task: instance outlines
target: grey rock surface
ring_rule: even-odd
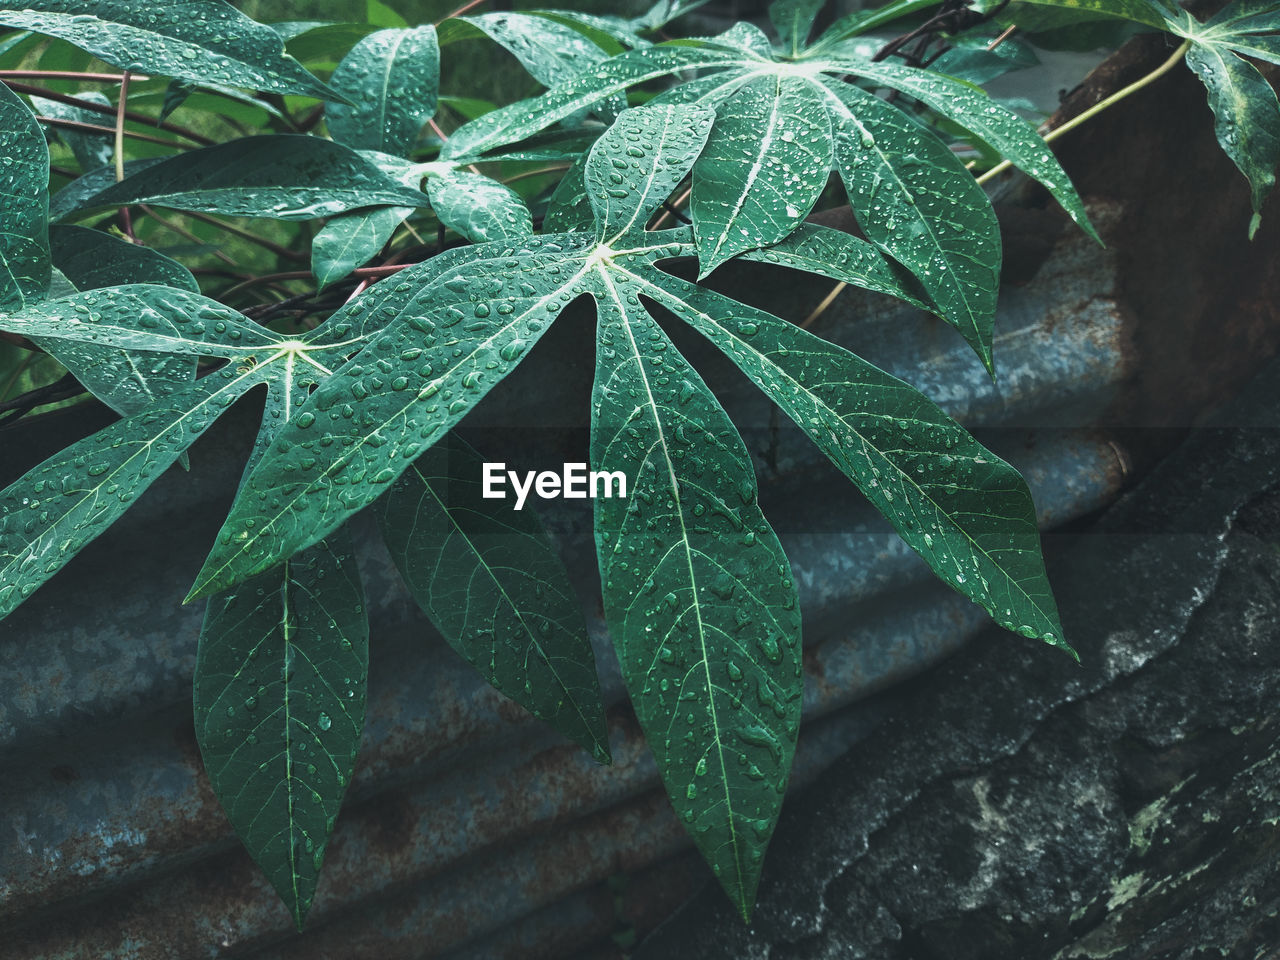
[[[854,748],[818,785],[789,803],[771,847],[753,924],[744,927],[717,889],[708,888],[640,946],[638,960],[881,958],[897,960],[1280,957],[1280,543],[1280,367],[1273,363],[1237,400],[1193,436],[1120,503],[1051,558],[1050,572],[1080,663],[996,631],[898,693],[880,730]]]

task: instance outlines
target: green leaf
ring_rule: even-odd
[[[109,133],[93,133],[55,127],[56,134],[72,151],[81,170],[85,172],[111,163],[114,151],[113,138]],[[60,101],[33,96],[32,104],[42,115],[101,126],[103,122],[103,115],[94,111],[73,106]],[[108,98],[98,92],[87,92],[73,95],[78,99],[106,106],[110,105]]]
[[[333,92],[284,53],[282,38],[273,30],[250,19],[222,0],[24,0],[24,7],[0,8],[0,24],[62,38],[123,70],[327,99],[333,98]]]
[[[577,230],[591,230],[594,226],[594,218],[588,198],[584,175],[588,156],[585,152],[578,155],[563,176],[550,197],[542,225],[543,233],[571,232]]]
[[[600,100],[623,92],[633,85],[664,76],[681,69],[702,65],[724,65],[741,61],[723,50],[687,46],[639,48],[614,57],[553,88],[538,98],[509,105],[479,117],[456,130],[442,148],[441,158],[454,160],[477,156],[503,145],[518,142],[577,112],[588,109]]]
[[[6,161],[0,168],[0,263],[0,310],[42,299],[50,283],[51,268],[47,237],[49,155],[45,138],[28,106],[4,84],[0,84],[0,154]]]
[[[0,315],[0,328],[104,349],[145,350],[187,357],[220,355],[232,361],[185,388],[164,394],[145,409],[73,445],[28,472],[0,494],[0,619],[8,613],[102,532],[238,398],[256,385],[269,387],[263,430],[251,461],[256,461],[264,444],[318,383],[317,373],[327,377],[340,362],[363,345],[363,333],[349,323],[332,320],[297,339],[287,340],[260,326],[246,324],[237,312],[187,291],[156,285],[135,285],[86,292],[30,306],[19,315]]]
[[[1092,238],[1099,239],[1089,220],[1081,200],[1060,164],[1031,124],[994,101],[981,90],[930,71],[863,59],[845,58],[840,61],[851,73],[908,94],[946,118],[971,132],[1018,168],[1045,186],[1076,223]]]
[[[804,78],[775,75],[749,82],[717,109],[717,122],[700,157],[694,165],[691,207],[702,277],[741,251],[775,244],[793,231],[809,214],[824,189],[832,164],[833,145],[831,123],[821,88]]]
[[[714,119],[711,110],[685,106],[662,105],[624,111],[597,142],[584,162],[584,185],[598,229],[597,238],[608,246],[642,234],[647,222],[670,195],[704,147]]]
[[[36,467],[0,493],[0,618],[7,615],[125,512],[142,492],[204,432],[231,402],[261,380],[256,371],[239,372],[233,364],[207,376],[186,389],[161,398],[152,406],[68,447]]]
[[[941,0],[893,0],[877,8],[856,10],[844,16],[828,27],[807,52],[811,55],[816,55],[847,39],[875,30],[884,24],[940,5]]]
[[[397,228],[414,210],[409,207],[378,207],[365,210],[358,210],[331,218],[312,240],[311,257],[311,269],[321,290],[342,279],[377,255],[391,238]]]
[[[532,216],[523,201],[512,189],[487,177],[470,172],[454,170],[428,179],[427,191],[433,210],[441,222],[472,242],[478,243],[500,240],[514,241],[533,234]]]
[[[585,289],[582,283],[591,237],[578,234],[480,245],[474,255],[459,250],[400,272],[390,294],[379,291],[373,308],[360,297],[337,313],[330,323],[351,323],[376,308],[385,328],[359,355],[324,383],[308,401],[308,412],[290,422],[243,488],[188,599],[211,595],[271,566],[331,532],[350,515],[377,499],[406,467],[434,443],[521,361],[558,312]]]
[[[439,52],[434,26],[427,25],[411,29],[388,29],[366,36],[344,57],[331,78],[331,86],[350,101],[350,105],[329,102],[325,109],[326,124],[334,139],[354,148],[375,150],[389,154],[408,155],[416,143],[421,129],[435,114],[439,80]]]
[[[19,311],[0,315],[0,329],[30,337],[45,337],[129,349],[238,359],[276,345],[281,339],[265,328],[247,323],[239,312],[200,295],[172,287],[147,284],[132,284],[95,291],[88,291],[50,301],[31,304]]]
[[[462,17],[450,22],[454,24],[466,23],[510,52],[538,82],[549,87],[573,77],[582,71],[584,67],[607,59],[607,53],[579,30],[542,16],[510,12],[501,12]]]
[[[312,902],[327,843],[352,774],[364,724],[369,632],[363,592],[349,539],[344,530],[209,604],[200,638],[194,678],[195,733],[213,789],[237,834],[289,909],[299,931]]]
[[[82,341],[37,337],[34,342],[54,355],[98,398],[126,417],[140,411],[162,396],[194,380],[198,360],[196,356],[123,349]],[[54,266],[75,286],[66,294],[83,305],[83,298],[74,297],[76,292],[126,284],[160,284],[199,294],[196,280],[184,266],[151,249],[116,238],[104,232],[71,226],[52,225],[49,236]]]
[[[1248,236],[1252,239],[1260,223],[1260,212],[1263,202],[1275,183],[1275,171],[1280,159],[1280,105],[1274,90],[1256,67],[1215,43],[1193,43],[1186,55],[1187,63],[1203,82],[1208,92],[1209,104],[1215,116],[1215,131],[1219,144],[1250,183],[1253,213]]]
[[[402,185],[367,158],[343,145],[317,137],[293,135],[265,135],[240,139],[167,158],[77,201],[79,209],[142,203],[235,216],[303,220],[335,215],[355,208],[378,205],[425,205],[427,199],[418,191]]]
[[[161,284],[199,294],[199,287],[194,277],[188,269],[174,260],[150,248],[115,237],[105,232],[76,226],[54,225],[49,228],[49,238],[54,265],[81,291],[127,284]]]
[[[768,12],[771,21],[780,38],[783,48],[793,57],[798,55],[805,45],[817,14],[825,4],[826,0],[776,0],[770,6]]]
[[[56,222],[67,219],[89,207],[93,198],[116,183],[114,166],[105,166],[89,171],[72,181],[52,196],[49,205],[49,221]],[[167,158],[141,158],[125,162],[124,172],[127,179],[145,170],[164,162]]]
[[[869,240],[912,271],[948,322],[957,327],[988,369],[992,370],[992,333],[1001,258],[999,228],[988,198],[947,145],[885,101],[852,86],[839,83],[833,94],[837,104],[836,158],[857,221]]]
[[[655,274],[641,291],[672,311],[714,343],[795,422],[854,483],[941,579],[983,607],[1002,627],[1067,648],[1042,559],[1034,507],[1027,485],[1017,471],[986,449],[919,391],[850,353],[782,320],[665,274]]]
[[[1166,30],[1169,18],[1164,8],[1153,0],[1021,0],[1023,2],[1091,14],[1103,17],[1132,20],[1160,30]],[[993,9],[999,5],[999,0],[988,0],[978,9]]]
[[[597,296],[599,316],[591,443],[593,470],[622,472],[630,481],[629,499],[595,499],[595,526],[606,617],[628,690],[671,801],[722,886],[745,918],[751,913],[764,850],[776,823],[796,743],[801,703],[800,622],[796,592],[787,558],[757,504],[755,479],[747,449],[718,402],[635,299],[634,291],[601,271]]]
[[[392,558],[414,598],[448,642],[495,687],[592,753],[599,762],[609,763],[608,736],[600,690],[583,614],[566,572],[535,512],[483,496],[483,457],[451,432],[409,467],[378,502],[377,517]]]
[[[803,223],[786,239],[769,247],[740,254],[740,259],[788,267],[827,277],[864,289],[893,296],[921,309],[936,312],[936,308],[925,302],[927,296],[909,272],[887,258],[873,245],[844,232],[815,224]]]

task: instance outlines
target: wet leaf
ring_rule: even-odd
[[[372,160],[342,145],[317,137],[293,135],[265,135],[239,139],[173,156],[132,173],[119,183],[107,183],[98,191],[79,196],[75,202],[78,210],[140,203],[235,216],[298,220],[313,219],[373,205],[426,205],[426,198],[418,191],[401,184]]]
[[[311,257],[311,269],[321,290],[351,274],[353,270],[367,263],[381,251],[400,225],[414,210],[409,207],[378,207],[365,210],[358,210],[331,218],[312,240]]]
[[[6,161],[0,168],[0,193],[5,201],[0,206],[0,310],[17,307],[43,298],[50,282],[51,266],[46,230],[49,204],[48,184],[49,156],[45,138],[28,106],[5,85],[0,84],[0,154]]]
[[[22,7],[0,7],[0,24],[64,39],[121,69],[206,83],[212,83],[329,99],[334,93],[284,53],[282,38],[272,28],[254,22],[221,0],[25,0]]]
[[[54,225],[49,228],[49,238],[54,265],[81,291],[128,284],[161,284],[199,294],[199,287],[192,273],[178,262],[153,249],[118,238],[103,231],[64,225]]]
[[[54,127],[55,134],[72,150],[81,171],[85,172],[110,164],[113,156],[113,136],[108,133],[94,133]],[[98,112],[73,106],[63,102],[32,96],[32,104],[40,114],[46,116],[102,126],[104,115]],[[88,92],[73,95],[78,99],[110,107],[110,101],[101,93]]]
[[[351,105],[330,102],[325,109],[326,123],[334,139],[351,147],[407,156],[416,144],[420,130],[435,115],[439,81],[439,56],[435,28],[428,25],[411,29],[391,29],[379,31],[363,38],[340,62],[331,79],[332,87],[347,98]]]
[[[804,47],[818,13],[825,4],[826,0],[777,0],[769,6],[768,13],[781,42],[783,49],[791,56],[797,55]]]
[[[917,390],[845,350],[777,318],[665,274],[648,275],[642,292],[673,311],[715,344],[787,413],[857,486],[940,578],[980,605],[1003,627],[1068,649],[1044,568],[1034,507],[1028,487],[1017,471],[984,447]]]
[[[806,79],[774,75],[750,82],[717,108],[715,125],[706,147],[693,168],[692,217],[699,250],[700,274],[704,276],[739,252],[774,244],[789,235],[809,214],[824,189],[832,164],[832,127],[822,90]]]
[[[496,688],[593,754],[599,762],[609,762],[608,737],[594,657],[580,605],[564,568],[535,512],[527,506],[517,512],[511,502],[482,496],[483,458],[451,432],[408,468],[375,506],[381,530],[393,559],[412,595],[447,641]]]
[[[838,104],[836,143],[837,162],[857,221],[870,241],[910,269],[948,322],[957,327],[988,368],[992,369],[992,334],[1001,255],[998,224],[987,196],[945,143],[882,100],[855,87],[841,83],[831,94]]]
[[[195,734],[214,792],[244,845],[287,906],[299,930],[310,907],[329,838],[352,774],[364,724],[368,659],[368,626],[364,597],[350,539],[344,530],[209,604],[200,637],[194,680]]]
[[[511,12],[499,12],[460,17],[448,22],[446,28],[453,37],[485,35],[511,53],[536,80],[549,87],[575,76],[587,65],[605,60],[608,54],[579,30],[543,16]],[[471,30],[460,29],[465,23]]]
[[[532,218],[522,199],[512,189],[485,176],[464,171],[454,170],[428,179],[427,192],[434,212],[443,224],[475,243],[500,240],[514,240],[532,235],[533,229]]]
[[[799,607],[789,563],[758,506],[751,460],[739,435],[716,399],[639,304],[633,287],[601,268],[596,298],[599,313],[591,443],[593,468],[624,473],[630,480],[629,499],[595,499],[595,528],[606,617],[633,705],[675,810],[740,913],[750,916],[764,852],[779,812],[795,747],[802,689]]]

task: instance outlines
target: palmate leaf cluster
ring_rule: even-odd
[[[717,36],[655,43],[653,31],[697,5],[667,0],[634,21],[569,12],[473,14],[419,27],[396,22],[379,3],[377,24],[257,24],[221,0],[48,0],[0,10],[9,50],[57,37],[115,66],[168,82],[154,95],[161,120],[195,108],[259,126],[199,147],[118,157],[111,139],[75,126],[59,132],[81,174],[50,197],[50,153],[36,116],[101,122],[108,98],[30,101],[0,85],[0,328],[50,353],[122,419],[51,457],[0,493],[0,617],[11,611],[127,510],[231,405],[251,392],[265,396],[262,424],[235,501],[188,598],[209,598],[195,673],[196,730],[207,772],[230,821],[301,927],[356,759],[363,723],[370,636],[347,520],[369,507],[411,594],[451,645],[493,685],[607,763],[605,712],[578,596],[536,515],[480,496],[483,459],[453,429],[527,355],[566,306],[587,298],[597,313],[590,466],[627,475],[628,498],[595,500],[595,534],[606,619],[632,702],[676,811],[728,894],[747,916],[796,745],[801,697],[801,610],[786,554],[760,508],[750,454],[716,397],[666,334],[668,324],[684,325],[711,342],[805,432],[943,579],[1013,631],[1067,648],[1044,570],[1030,495],[1022,478],[913,387],[798,326],[684,278],[679,262],[696,263],[699,280],[731,258],[786,267],[901,298],[953,324],[989,371],[1001,251],[993,210],[943,131],[1039,180],[1083,229],[1092,232],[1078,195],[1032,126],[965,80],[869,58],[861,35],[933,6],[910,0],[840,19],[809,43],[820,1],[780,0],[771,10],[775,37],[742,23]],[[260,323],[213,297],[175,259],[116,234],[115,210],[155,208],[279,223],[322,222],[309,238],[313,290],[337,288],[420,226],[457,242],[402,269],[380,264],[314,328]],[[1254,184],[1256,207],[1275,169],[1274,93],[1236,53],[1269,59],[1274,5],[1247,2],[1203,25],[1153,5],[1142,15],[1196,41],[1187,57],[1209,86],[1225,147]],[[547,91],[503,108],[439,92],[440,65],[454,43],[477,38],[503,46]],[[863,236],[806,223],[835,173]],[[522,192],[501,181],[504,173],[552,165],[557,176]],[[435,115],[443,103],[469,120],[445,138]],[[323,82],[294,57],[310,52],[333,69]],[[1101,12],[1124,16],[1138,0],[1096,0]],[[665,225],[687,189],[690,223]]]

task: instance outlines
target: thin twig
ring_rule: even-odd
[[[196,235],[181,225],[171,221],[162,216],[147,204],[139,204],[138,207],[144,214],[171,231],[194,243],[204,246],[205,242]],[[236,267],[242,266],[236,260],[221,250],[216,248],[212,251],[216,257],[231,266]]]
[[[804,320],[798,325],[803,328],[809,328],[830,306],[847,285],[843,280],[835,285],[824,298]]]
[[[115,175],[116,183],[125,180],[124,164],[124,144],[125,120],[127,109],[127,101],[130,82],[130,73],[125,70],[121,81],[114,133],[114,155]]]
[[[460,16],[483,3],[485,0],[471,0],[443,18],[435,24],[437,27],[446,20]]]
[[[988,45],[985,49],[988,51],[993,51],[1018,30],[1018,26],[1015,24],[1009,26]]]
[[[103,126],[58,118],[42,116],[36,116],[39,122],[55,127],[91,133],[97,133],[115,136],[117,130],[113,127]],[[122,132],[124,137],[148,142],[170,147],[180,147],[180,145],[171,140],[160,138],[126,129]]]
[[[522,172],[514,175],[502,181],[504,184],[510,184],[520,180],[540,175],[562,171],[568,169],[570,165],[555,165]]]
[[[671,208],[677,208],[688,200],[691,193],[691,187],[682,192],[681,195],[669,204],[664,204],[664,210],[655,221],[652,228],[653,230],[661,229],[669,216]]]
[[[1111,95],[1045,135],[1043,139],[1048,144],[1118,102],[1153,82],[1175,67],[1190,47],[1191,41],[1186,39],[1165,62],[1151,72]],[[1004,160],[977,178],[978,184],[983,184],[997,176],[1012,166],[1010,161]]]
[[[74,106],[93,112],[113,115],[117,114],[117,108],[109,105],[81,99],[69,94],[48,90],[38,86],[16,82],[6,84],[14,91]],[[132,111],[126,111],[125,115],[126,119],[134,122],[147,124],[183,137],[191,142],[202,145],[213,145],[216,141],[175,124],[168,122],[155,123],[155,119]]]
[[[314,275],[309,271],[285,271],[252,278],[230,288],[221,294],[221,298],[225,299],[235,294],[259,285],[281,280],[307,279]],[[390,264],[379,266],[358,268],[352,271],[353,275],[359,277],[384,277],[398,272],[413,264]]]
[[[182,211],[188,216],[198,221],[220,228],[241,238],[258,245],[274,253],[278,256],[298,262],[303,262],[308,259],[306,255],[282,246],[246,230],[207,214],[195,211]]]
[[[98,81],[114,83],[121,83],[124,75],[88,72],[60,71],[26,70],[0,70],[0,80],[15,79],[48,79]],[[139,81],[150,80],[149,76],[138,74],[132,74],[132,78]]]

